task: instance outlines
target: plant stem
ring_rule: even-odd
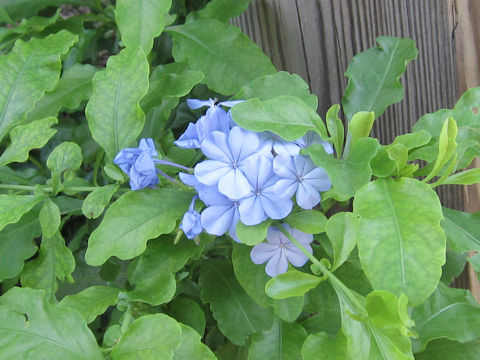
[[[132,307],[129,303],[124,317],[121,324],[121,333],[124,334],[127,330],[130,325],[132,318]]]
[[[98,186],[98,184],[97,180],[99,168],[102,160],[105,153],[104,150],[102,150],[98,152],[95,162],[94,167],[92,179],[94,186]]]

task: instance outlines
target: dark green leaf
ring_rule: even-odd
[[[363,111],[373,111],[376,119],[382,115],[387,107],[392,104],[403,99],[403,88],[399,80],[405,70],[407,63],[416,58],[418,54],[413,40],[407,38],[381,37],[377,38],[378,47],[371,48],[363,52],[356,55],[352,60],[345,74],[350,79],[342,101],[344,111],[349,121],[356,112]]]
[[[8,195],[0,194],[0,230],[2,230],[6,225],[10,224],[15,223],[20,220],[21,217],[31,209],[39,202],[43,199],[43,196],[25,195]]]
[[[60,211],[57,205],[48,198],[46,198],[43,203],[43,205],[40,210],[39,219],[43,234],[46,237],[53,237],[53,236],[59,228],[61,219]]]
[[[429,343],[426,350],[415,355],[415,360],[471,360],[480,358],[480,340],[478,340],[462,344],[457,342],[446,339],[438,339]]]
[[[326,333],[310,334],[303,345],[302,350],[302,356],[303,360],[314,360],[318,359],[318,354],[322,354],[322,359],[327,360],[342,360],[347,359],[347,339],[340,331],[335,339]]]
[[[177,321],[187,325],[194,329],[197,333],[203,336],[205,329],[206,322],[205,315],[202,309],[199,304],[195,301],[189,298],[185,297],[178,297],[168,305],[168,310],[169,315],[177,320]]]
[[[405,293],[413,307],[425,301],[435,289],[441,276],[441,267],[445,261],[445,235],[440,226],[440,222],[443,217],[440,202],[435,192],[426,184],[414,179],[403,178],[397,181],[390,179],[379,179],[369,184],[357,192],[353,203],[354,215],[359,217],[357,232],[357,243],[361,264],[374,289],[386,289],[398,295]]]

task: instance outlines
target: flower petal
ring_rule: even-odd
[[[308,257],[304,254],[293,244],[290,244],[293,246],[285,246],[283,249],[285,255],[288,260],[293,266],[300,267],[304,265],[308,261]]]
[[[205,137],[201,144],[201,150],[208,158],[231,164],[233,159],[227,140],[227,136],[225,133],[218,131],[214,131],[205,136]]]
[[[327,191],[331,186],[332,185],[329,177],[325,170],[319,167],[317,167],[304,176],[304,182],[306,182],[310,185],[317,189],[319,191]]]
[[[280,179],[274,184],[273,189],[274,193],[279,197],[284,198],[291,198],[295,192],[296,192],[298,187],[298,183],[296,180],[292,179]]]
[[[253,263],[258,265],[264,263],[274,256],[276,252],[280,252],[280,248],[278,246],[263,242],[254,246],[250,253],[250,257]]]
[[[228,230],[231,225],[234,216],[235,208],[232,206],[210,206],[203,210],[201,214],[201,223],[203,227],[207,232],[207,233],[219,236],[224,234]]]
[[[238,126],[234,126],[230,131],[228,138],[228,143],[233,159],[236,163],[240,163],[246,158],[256,152],[259,146],[260,141],[257,134],[253,132],[249,131],[243,129]]]
[[[283,251],[279,251],[269,260],[266,266],[265,270],[268,275],[272,277],[273,277],[286,272],[288,269],[288,262],[286,257]]]
[[[233,206],[233,201],[229,199],[222,194],[218,190],[218,186],[216,185],[209,186],[203,185],[198,191],[199,197],[205,204],[207,206],[218,205]]]
[[[252,188],[242,171],[238,169],[234,169],[230,168],[228,172],[227,172],[219,179],[218,186],[219,191],[230,199],[237,200],[241,199],[247,196],[251,193]]]
[[[273,194],[261,194],[260,199],[263,210],[271,219],[282,219],[286,217],[291,211],[293,206],[293,202],[289,199],[278,198]]]
[[[273,163],[273,169],[276,174],[281,177],[286,178],[297,179],[297,174],[294,162],[292,156],[283,155],[279,155],[274,158]]]
[[[243,199],[240,201],[239,212],[241,221],[248,226],[256,225],[264,221],[267,217],[263,208],[259,196],[254,195]]]
[[[232,172],[232,168],[227,164],[223,162],[215,160],[206,160],[201,162],[196,165],[194,170],[194,174],[198,181],[206,185],[212,185],[217,184],[220,179],[228,173]]]
[[[187,99],[187,106],[191,108],[192,109],[198,109],[202,107],[215,105],[214,104],[214,101],[210,99],[208,100],[191,99]]]
[[[296,194],[296,201],[299,206],[304,209],[311,209],[320,202],[321,198],[319,193],[314,187],[310,185],[306,182],[300,182]]]
[[[184,148],[200,148],[200,142],[198,136],[196,125],[197,124],[189,123],[188,127],[187,128],[184,133],[180,136],[178,140],[174,141],[174,144],[179,147]]]

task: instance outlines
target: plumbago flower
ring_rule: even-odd
[[[156,168],[156,164],[172,166],[178,168],[189,171],[190,169],[181,165],[160,159],[155,159],[158,155],[153,142],[153,139],[149,138],[142,138],[139,143],[139,148],[126,148],[121,150],[115,157],[113,162],[121,168],[130,178],[130,186],[132,190],[139,190],[148,187],[154,187],[159,181],[157,173],[173,182],[177,181],[160,170]]]
[[[190,204],[188,211],[184,215],[180,227],[183,231],[188,239],[193,239],[203,231],[203,228],[201,222],[201,218],[200,214],[195,209],[195,202],[198,197],[199,196],[195,195]]]
[[[268,275],[272,277],[287,272],[289,262],[294,266],[299,267],[303,266],[308,260],[307,256],[300,251],[278,228],[271,226],[267,232],[266,242],[261,243],[253,247],[250,255],[253,263],[260,264],[267,262],[265,270]],[[304,233],[296,229],[291,227],[287,224],[280,224],[288,233],[298,241],[311,253],[313,253],[310,243],[313,241],[313,235]]]

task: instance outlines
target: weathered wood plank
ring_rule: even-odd
[[[410,64],[402,81],[406,88],[405,100],[389,108],[374,126],[373,132],[383,144],[391,142],[396,135],[408,132],[419,117],[425,113],[453,106],[458,98],[455,52],[453,33],[455,22],[452,17],[451,1],[418,0],[256,0],[249,7],[246,13],[232,21],[256,42],[272,60],[278,69],[297,73],[309,84],[311,89],[319,98],[319,113],[323,116],[330,105],[340,102],[347,83],[344,73],[353,55],[375,45],[375,38],[382,35],[409,37],[415,40],[420,54],[418,59]],[[440,187],[439,192],[443,204],[451,208],[463,209],[463,187]]]

